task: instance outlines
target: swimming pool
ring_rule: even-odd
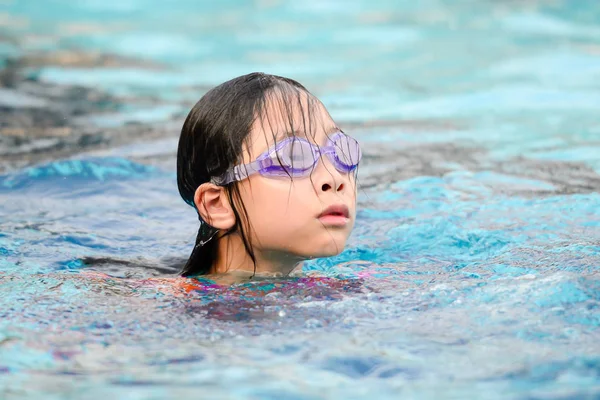
[[[115,398],[137,399],[194,398],[317,399],[475,398],[562,399],[600,396],[600,90],[600,5],[558,1],[398,2],[181,1],[176,9],[147,0],[52,2],[51,7],[33,0],[2,2],[1,65],[18,76],[1,87],[4,127],[0,188],[0,398]],[[303,83],[324,101],[339,124],[359,139],[365,148],[357,223],[347,248],[340,256],[306,263],[304,276],[219,289],[190,280],[170,279],[179,258],[188,256],[196,231],[196,214],[179,198],[174,177],[177,130],[190,105],[211,85],[252,70],[288,75]],[[28,121],[47,130],[29,142],[14,128]]]

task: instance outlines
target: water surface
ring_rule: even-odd
[[[600,6],[592,2],[540,1],[449,2],[343,1],[180,1],[176,6],[146,0],[69,2],[24,0],[0,3],[1,126],[0,227],[0,398],[112,398],[159,399],[181,397],[281,399],[362,398],[495,398],[536,399],[592,398],[600,396],[600,137]],[[302,276],[223,288],[174,277],[175,269],[190,252],[197,227],[196,213],[178,197],[175,180],[177,132],[190,106],[209,88],[231,77],[257,70],[296,78],[321,98],[343,129],[357,137],[365,148],[356,228],[345,251],[337,257],[307,262]]]

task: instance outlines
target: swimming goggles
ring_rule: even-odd
[[[221,176],[212,179],[213,184],[226,185],[232,182],[242,180],[257,172],[266,177],[306,177],[310,174],[322,155],[327,156],[335,168],[343,173],[348,173],[356,169],[362,156],[360,146],[355,139],[341,132],[336,132],[328,138],[327,146],[316,146],[304,138],[296,137],[286,138],[264,152],[252,163],[238,165],[231,168]]]

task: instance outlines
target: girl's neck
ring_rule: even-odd
[[[252,276],[256,273],[258,275],[263,275],[286,276],[304,260],[300,257],[279,251],[261,251],[255,248],[254,253],[256,260],[256,266],[247,252],[240,236],[234,233],[218,239],[216,260],[211,269],[211,274],[228,274],[232,273]]]

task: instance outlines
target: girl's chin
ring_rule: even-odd
[[[297,240],[294,244],[301,244],[301,246],[292,246],[285,248],[285,251],[289,253],[289,256],[296,257],[302,261],[317,258],[329,257],[339,255],[345,248],[347,240],[347,235],[340,232],[327,232],[320,237],[316,235],[307,240],[307,238]]]
[[[344,242],[340,244],[336,242],[333,243],[327,246],[325,246],[319,249],[319,251],[312,254],[311,258],[316,258],[329,257],[338,255],[344,250],[345,246],[345,242]]]

